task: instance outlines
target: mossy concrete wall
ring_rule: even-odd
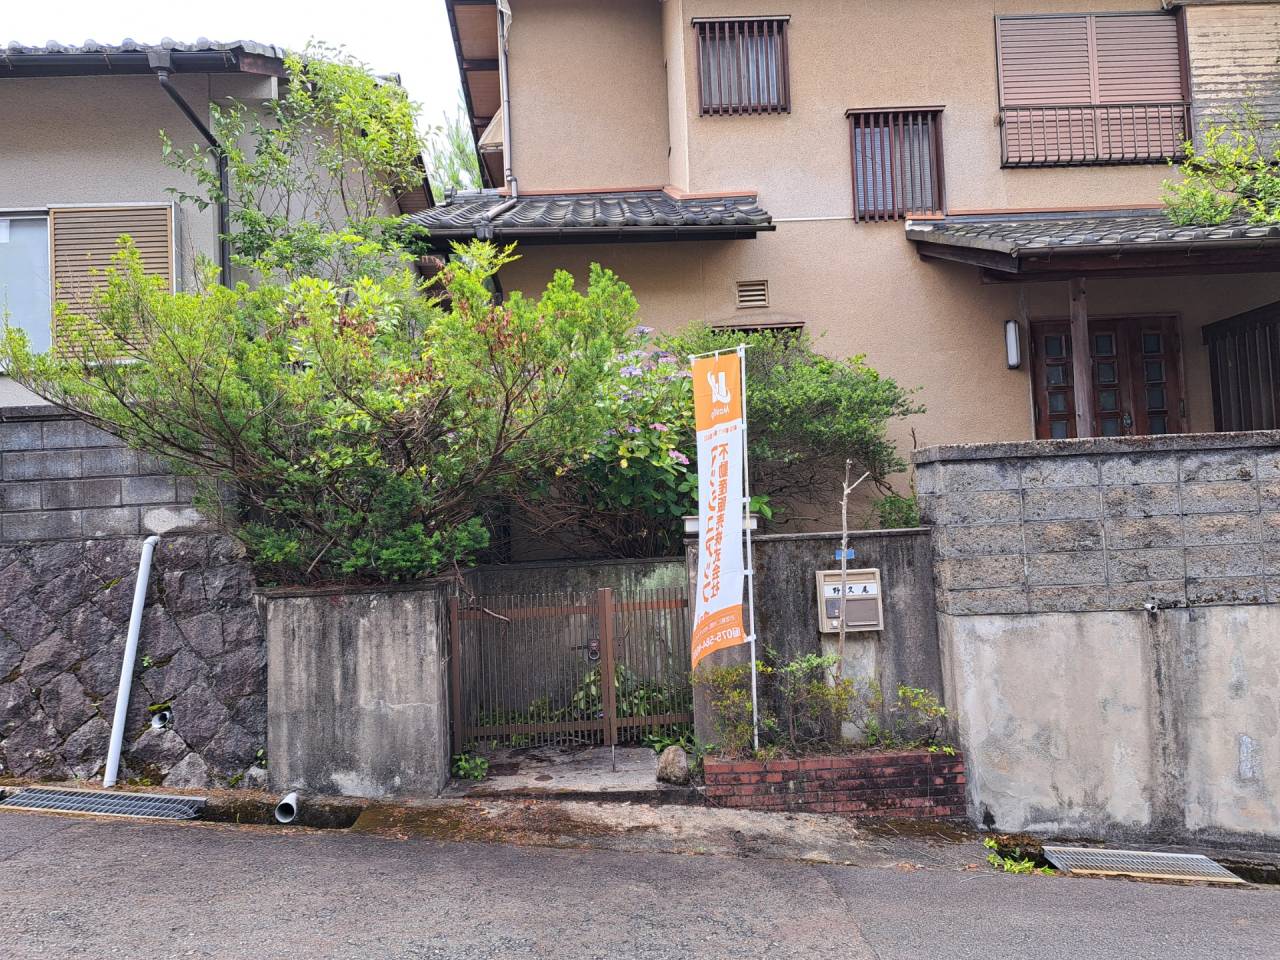
[[[264,597],[268,654],[268,733],[271,787],[279,791],[295,789],[368,797],[402,794],[438,795],[449,778],[449,749],[447,669],[447,592],[443,584],[395,591],[321,591],[291,595],[278,591]]]

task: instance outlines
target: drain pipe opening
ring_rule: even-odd
[[[289,792],[276,805],[274,815],[277,822],[285,825],[293,823],[297,818],[300,808],[300,803],[297,792]]]
[[[151,719],[151,727],[158,730],[170,726],[173,720],[173,713],[171,709],[163,709],[154,713]]]

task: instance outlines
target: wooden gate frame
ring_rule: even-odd
[[[657,726],[692,721],[692,714],[668,714],[622,719],[617,716],[616,666],[617,660],[616,615],[620,612],[688,608],[687,597],[676,600],[648,600],[616,602],[613,588],[597,588],[594,604],[504,609],[501,615],[510,619],[529,619],[597,613],[599,628],[602,719],[540,724],[511,724],[494,731],[505,735],[525,733],[603,731],[604,746],[616,746],[620,728],[648,725]],[[464,752],[470,731],[465,726],[462,690],[462,625],[464,621],[482,620],[494,614],[492,610],[463,608],[456,594],[448,600],[450,643],[449,673],[450,681],[451,741],[454,755]]]

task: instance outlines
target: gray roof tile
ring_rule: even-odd
[[[492,191],[458,193],[431,210],[410,215],[407,220],[429,228],[432,238],[441,243],[466,237],[490,239],[568,239],[615,235],[620,239],[660,239],[730,234],[746,236],[773,229],[772,217],[760,207],[753,196],[680,199],[662,190],[526,196],[504,210],[509,198]]]
[[[153,51],[166,50],[185,52],[212,52],[237,51],[259,56],[283,59],[286,51],[282,47],[245,40],[221,42],[200,38],[193,42],[179,42],[166,37],[157,44],[143,44],[126,37],[118,44],[105,44],[89,39],[78,45],[50,41],[41,46],[25,45],[10,40],[0,51],[0,61],[6,56],[22,55],[27,56],[96,54],[145,53]]]
[[[1154,249],[1164,246],[1210,246],[1252,241],[1280,240],[1280,226],[1251,224],[1245,217],[1236,217],[1219,226],[1178,226],[1159,210],[1131,211],[1027,214],[997,216],[952,216],[937,220],[907,220],[906,232],[909,239],[930,243],[987,250],[1012,256],[1055,250],[1080,252],[1087,250]]]

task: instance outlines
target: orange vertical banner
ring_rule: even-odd
[[[711,653],[747,641],[742,612],[744,577],[743,533],[745,507],[743,389],[740,357],[733,352],[694,359],[692,366],[698,460],[699,549],[691,654],[693,667]]]

